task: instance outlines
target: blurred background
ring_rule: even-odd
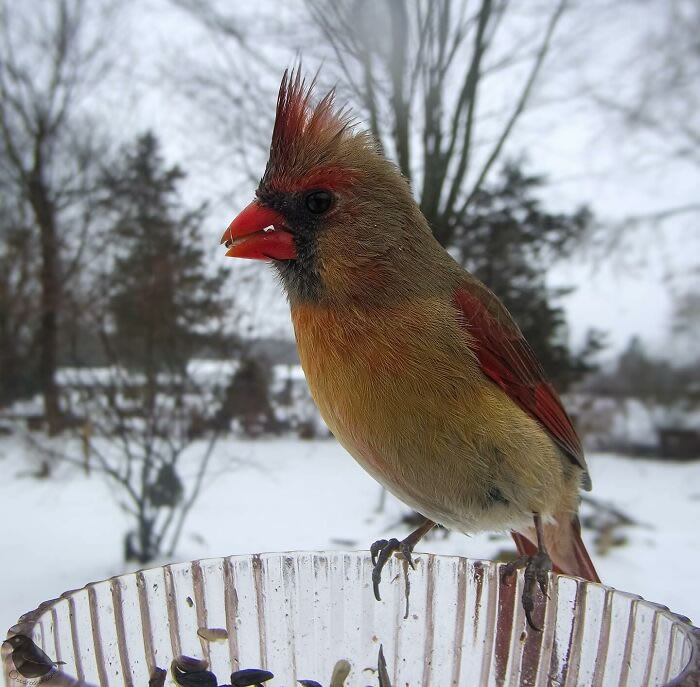
[[[284,69],[300,61],[322,95],[330,87],[405,174],[439,241],[505,301],[564,398],[586,445],[594,488],[582,504],[583,533],[603,581],[700,620],[696,584],[700,545],[700,202],[700,4],[695,0],[392,0],[218,2],[214,0],[0,0],[0,548],[0,633],[40,602],[88,582],[167,561],[259,551],[338,548],[365,549],[377,538],[407,534],[415,516],[372,481],[332,439],[312,404],[298,361],[287,306],[268,266],[226,260],[218,240],[231,219],[250,201],[265,166],[278,86]],[[420,550],[480,557],[510,557],[514,547],[503,532],[470,537],[441,531],[421,543]]]

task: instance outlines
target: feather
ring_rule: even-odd
[[[267,167],[261,185],[270,190],[281,189],[287,191],[304,190],[320,184],[336,189],[352,182],[352,171],[337,165],[328,165],[323,162],[324,153],[332,152],[335,144],[339,143],[352,129],[348,112],[335,106],[335,90],[329,91],[315,106],[311,103],[316,82],[315,78],[309,83],[301,77],[301,68],[290,71],[285,71],[278,94],[276,113]],[[304,174],[298,173],[306,167]],[[312,172],[308,174],[308,168],[312,168]]]
[[[546,548],[552,560],[554,573],[578,576],[589,581],[599,583],[600,579],[581,538],[579,518],[575,515],[569,518],[563,516],[553,523],[547,524],[544,529]],[[537,552],[537,546],[531,541],[537,538],[534,529],[529,529],[526,534],[513,531],[512,536],[519,554],[523,556],[534,556]]]
[[[460,321],[469,337],[471,346],[485,375],[498,385],[519,407],[538,422],[570,459],[584,470],[584,488],[590,491],[591,483],[580,440],[555,390],[547,380],[545,373],[529,345],[505,308],[487,288],[474,280],[455,291],[454,302],[460,314]]]

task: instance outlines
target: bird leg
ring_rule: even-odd
[[[398,552],[402,555],[412,569],[415,569],[411,555],[415,546],[422,537],[431,529],[436,523],[426,518],[424,522],[414,531],[401,541],[394,538],[388,540],[384,539],[375,542],[370,546],[370,551],[374,568],[372,574],[372,578],[375,598],[380,602],[379,586],[381,579],[382,570],[385,565],[393,553]]]
[[[539,586],[543,596],[547,596],[548,576],[552,569],[552,563],[545,546],[542,522],[539,513],[534,513],[533,517],[537,536],[537,553],[533,556],[523,556],[509,563],[504,567],[503,578],[509,577],[519,568],[525,568],[524,577],[524,583],[522,595],[522,603],[528,625],[534,630],[540,632],[541,628],[536,627],[532,619],[532,614],[534,607],[535,583]]]

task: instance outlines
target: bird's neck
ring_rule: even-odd
[[[401,233],[394,239],[383,244],[379,241],[369,243],[337,241],[329,245],[320,240],[313,261],[286,267],[280,274],[292,308],[303,307],[351,312],[385,310],[439,296],[450,296],[457,281],[463,277],[462,270],[427,230]]]

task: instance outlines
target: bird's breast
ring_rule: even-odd
[[[534,509],[547,481],[549,468],[560,462],[547,436],[496,387],[485,378],[449,303],[428,300],[374,311],[326,308],[314,305],[295,305],[292,314],[299,354],[311,392],[323,418],[339,442],[376,479],[406,503],[427,516],[449,526],[476,530],[488,525],[476,522],[490,506],[507,503],[510,510],[521,495],[534,494],[532,504],[519,504],[517,510]],[[522,458],[526,455],[540,456],[548,465],[534,466]],[[504,521],[514,517],[501,508]]]
[[[405,442],[416,424],[430,423],[443,415],[447,398],[475,386],[478,375],[473,357],[459,336],[451,309],[435,301],[376,310],[364,311],[350,309],[340,310],[310,306],[296,306],[292,313],[300,359],[311,391],[324,418],[337,436],[358,435],[356,443],[364,443],[368,438],[390,444],[402,434]],[[442,399],[425,392],[428,385],[439,385]],[[419,413],[425,422],[412,417]]]
[[[479,393],[479,373],[471,359],[471,353],[460,339],[455,325],[452,336],[453,313],[438,303],[425,303],[422,307],[406,306],[369,314],[361,312],[337,312],[320,308],[295,307],[292,311],[300,359],[313,397],[325,421],[337,439],[371,475],[406,503],[426,513],[425,500],[435,503],[446,496],[441,483],[450,472],[463,469],[464,440],[469,435],[478,436],[478,418],[453,409],[475,404],[465,397]],[[467,499],[468,486],[463,486],[461,497]]]

